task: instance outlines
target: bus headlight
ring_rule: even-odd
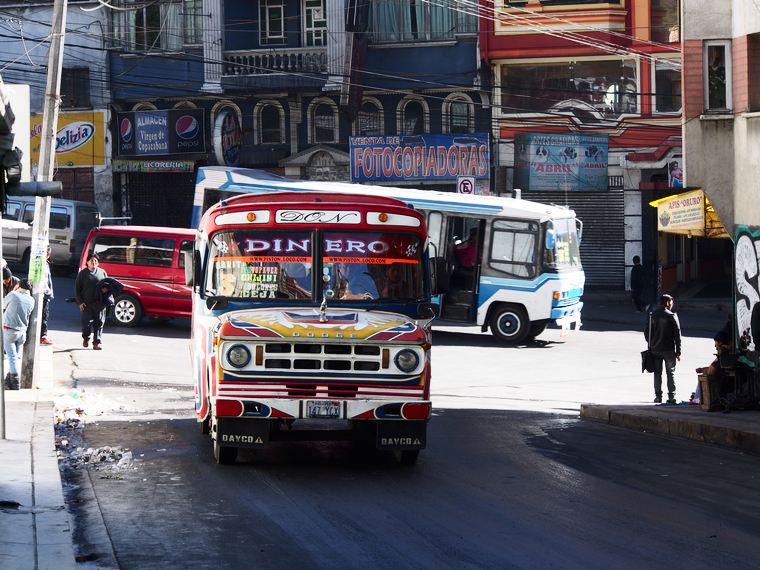
[[[242,368],[250,361],[251,355],[250,351],[244,345],[234,345],[227,353],[227,359],[230,364],[238,368]]]
[[[395,360],[396,367],[405,372],[409,372],[417,368],[419,361],[418,355],[414,351],[407,349],[399,351],[396,355]]]

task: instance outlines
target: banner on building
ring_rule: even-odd
[[[174,110],[130,112],[118,113],[118,125],[117,156],[162,155],[173,154],[206,153],[204,109],[176,109]]]
[[[542,133],[527,133],[515,135],[515,154],[514,187],[529,191],[550,190],[584,191],[607,190],[608,184],[607,176],[609,136],[605,134],[597,135],[579,135]]]
[[[86,112],[61,112],[58,116],[58,123],[55,138],[55,167],[88,167],[105,165],[105,112],[88,111]],[[31,177],[35,180],[38,171],[43,117],[39,115],[30,117],[30,155]]]
[[[195,162],[191,161],[181,161],[131,160],[118,160],[114,159],[111,164],[113,172],[137,172],[141,173],[172,172],[193,172],[195,167]]]
[[[489,154],[489,134],[449,135],[426,135],[350,137],[351,182],[391,182],[421,180],[457,181],[461,176],[470,176],[475,178],[477,187],[487,192],[490,159]]]

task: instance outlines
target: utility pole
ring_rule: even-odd
[[[22,389],[32,388],[38,367],[39,343],[39,323],[41,318],[45,269],[46,263],[51,197],[36,197],[28,277],[33,286],[32,294],[35,301],[35,308],[31,315],[23,352],[20,380]],[[54,0],[53,17],[47,75],[40,152],[38,181],[51,182],[53,177],[55,154],[55,134],[57,129],[66,22],[67,0]]]

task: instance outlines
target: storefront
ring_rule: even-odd
[[[112,161],[115,216],[131,216],[132,225],[142,225],[172,227],[187,227],[191,216],[196,164],[206,161],[206,142],[205,111],[201,109],[174,109],[118,113],[116,154],[119,158]],[[235,141],[234,134],[226,133],[224,140]],[[232,156],[232,150],[226,156]]]

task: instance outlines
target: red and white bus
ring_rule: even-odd
[[[414,463],[426,443],[426,427],[431,414],[430,387],[431,322],[438,308],[429,302],[436,289],[426,246],[427,237],[424,217],[417,210],[391,198],[345,194],[318,195],[311,193],[287,192],[275,194],[236,196],[214,205],[201,218],[188,273],[188,284],[193,287],[192,361],[196,380],[196,411],[203,433],[211,433],[218,463],[235,462],[239,448],[265,449],[272,441],[307,440],[370,440],[378,449],[393,451],[401,463]]]

